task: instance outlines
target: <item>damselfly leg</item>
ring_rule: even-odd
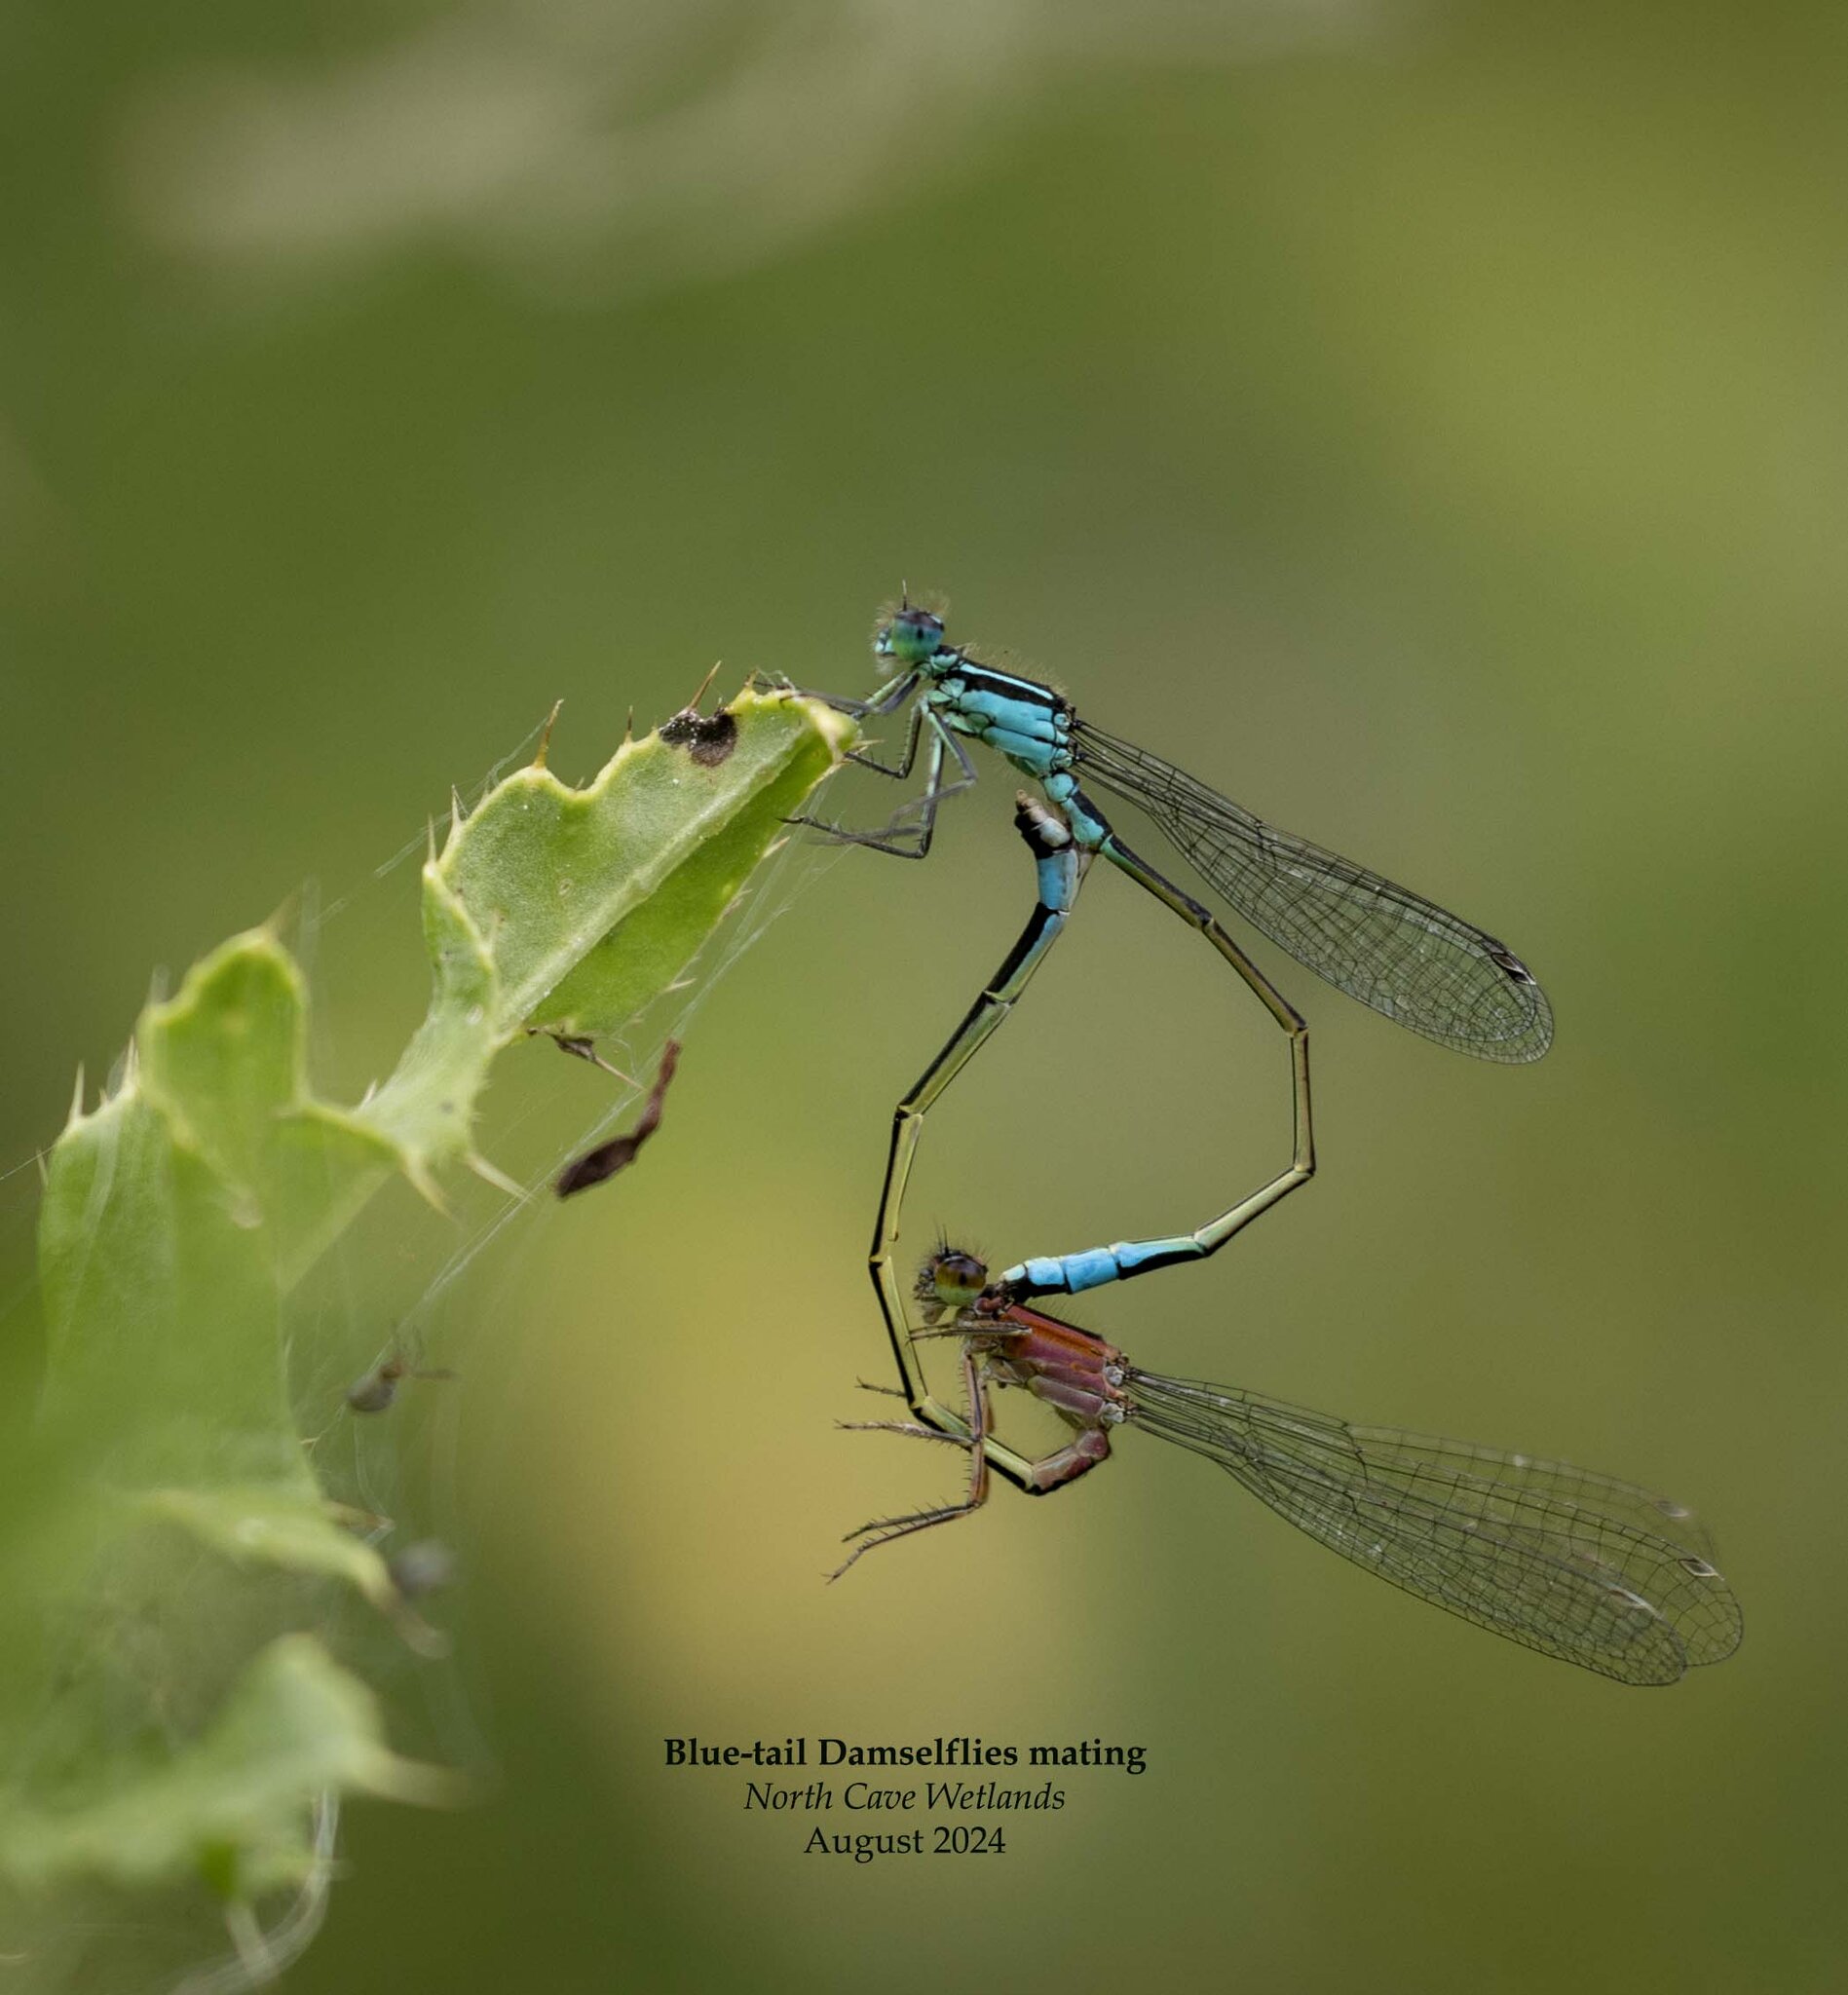
[[[993,1284],[970,1296],[985,1272],[975,1258],[947,1247],[925,1262],[917,1290],[932,1316],[920,1337],[958,1334],[971,1409],[970,1458],[991,1448],[988,1392],[1021,1387],[1051,1408],[1075,1433],[1065,1448],[1031,1461],[1021,1485],[1037,1494],[1066,1486],[1108,1458],[1115,1431],[1136,1426],[1214,1462],[1279,1516],[1352,1562],[1418,1598],[1525,1646],[1629,1684],[1662,1685],[1733,1653],[1744,1628],[1737,1600],[1713,1562],[1711,1540],[1685,1507],[1617,1479],[1520,1453],[1347,1421],[1249,1391],[1147,1373],[1099,1336],[1006,1299]],[[862,1550],[980,1508],[988,1487],[974,1475],[963,1501],[864,1527]],[[867,1423],[922,1435],[911,1423]]]
[[[856,846],[910,859],[924,859],[930,848],[941,803],[975,785],[978,774],[964,746],[923,706],[916,710],[903,770],[889,770],[858,756],[849,757],[887,775],[908,774],[916,752],[920,721],[928,728],[931,736],[924,790],[894,812],[886,825],[876,830],[859,830],[805,814],[788,821],[816,830],[831,843]],[[958,772],[954,779],[944,780],[946,758],[954,761]]]
[[[988,1420],[987,1389],[974,1350],[965,1345],[960,1362],[967,1414],[962,1434],[954,1434],[913,1421],[850,1421],[837,1423],[844,1431],[884,1432],[959,1447],[968,1452],[968,1478],[965,1495],[960,1502],[929,1507],[898,1517],[872,1520],[845,1535],[843,1542],[853,1546],[846,1560],[828,1575],[830,1582],[839,1578],[868,1551],[919,1531],[970,1515],[986,1502],[989,1490],[989,1464],[986,1447]]]

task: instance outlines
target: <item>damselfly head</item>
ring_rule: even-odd
[[[898,606],[882,611],[875,630],[874,655],[907,665],[924,663],[944,648],[944,621],[939,611],[903,600]]]
[[[920,1270],[916,1292],[919,1300],[958,1310],[973,1307],[987,1287],[988,1267],[977,1256],[946,1244],[926,1258]]]

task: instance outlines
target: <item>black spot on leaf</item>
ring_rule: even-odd
[[[695,763],[707,768],[720,766],[730,757],[736,743],[737,724],[731,712],[723,709],[708,718],[690,708],[670,718],[660,730],[660,739],[673,745],[684,746]]]

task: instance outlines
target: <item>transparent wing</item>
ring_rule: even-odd
[[[1742,1617],[1729,1588],[1711,1562],[1707,1537],[1686,1510],[1634,1486],[1559,1463],[1395,1430],[1364,1427],[1262,1396],[1194,1381],[1170,1379],[1130,1369],[1123,1385],[1137,1423],[1215,1461],[1281,1516],[1352,1562],[1419,1597],[1515,1641],[1626,1682],[1656,1685],[1730,1655],[1742,1637]]]
[[[1546,996],[1523,962],[1499,941],[1406,888],[1313,844],[1271,826],[1150,752],[1116,739],[1075,717],[1075,752],[1079,774],[1131,801],[1148,813],[1207,882],[1246,920],[1311,970],[1376,1010],[1432,1040],[1491,1060],[1517,1064],[1539,1059],[1551,1043],[1554,1023]]]

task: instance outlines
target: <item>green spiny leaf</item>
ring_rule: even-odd
[[[747,694],[718,717],[680,716],[575,791],[535,766],[498,785],[424,869],[424,931],[434,969],[429,1013],[387,1084],[357,1109],[317,1099],[305,1065],[307,994],[299,967],[269,929],[239,935],[193,967],[172,998],[143,1013],[122,1085],[93,1111],[78,1106],[51,1156],[39,1229],[47,1375],[29,1449],[0,1463],[0,1565],[12,1617],[0,1626],[0,1873],[40,1890],[81,1877],[150,1889],[197,1879],[240,1903],[306,1875],[315,1796],[346,1789],[428,1801],[449,1791],[388,1752],[371,1694],[298,1628],[354,1593],[413,1634],[381,1554],[349,1529],[290,1422],[281,1335],[283,1297],[372,1193],[399,1173],[433,1198],[443,1168],[472,1156],[471,1122],[494,1054],[531,1028],[576,1036],[617,1030],[681,975],[802,801],[849,745],[851,725],[816,701]]]

